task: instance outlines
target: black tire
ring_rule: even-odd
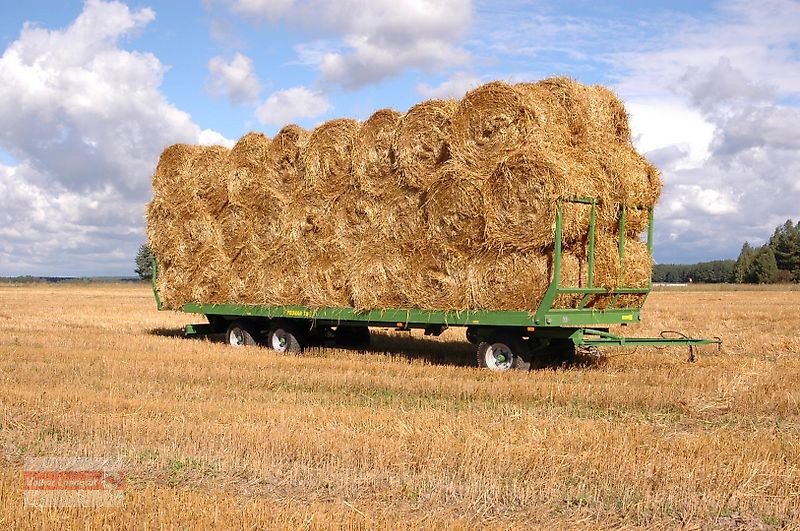
[[[280,353],[295,354],[300,354],[302,351],[302,344],[301,335],[297,332],[295,328],[285,323],[277,322],[272,325],[267,335],[267,345],[275,351]]]
[[[231,346],[236,347],[253,346],[257,344],[257,334],[252,327],[246,321],[237,320],[229,324],[226,331],[226,343]]]
[[[368,327],[364,326],[346,326],[337,326],[334,335],[336,345],[341,347],[360,348],[366,348],[370,346],[371,340],[371,335]]]
[[[477,350],[477,359],[479,367],[498,372],[504,372],[511,369],[520,370],[530,370],[530,365],[529,356],[527,343],[520,337],[508,335],[500,335],[498,336],[490,337],[488,341],[480,343]]]
[[[480,340],[477,334],[477,330],[474,326],[470,326],[466,328],[466,338],[468,342],[475,345],[479,345],[481,341]]]

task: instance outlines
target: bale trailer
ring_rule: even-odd
[[[554,245],[552,259],[552,279],[538,307],[529,311],[462,310],[450,311],[413,308],[390,308],[361,311],[347,307],[314,308],[298,305],[207,304],[200,301],[183,304],[181,312],[206,315],[207,323],[185,325],[185,336],[225,334],[226,343],[234,347],[263,344],[280,353],[299,354],[308,345],[331,340],[338,346],[358,348],[369,346],[370,327],[408,331],[421,328],[426,335],[438,336],[446,329],[456,327],[464,328],[467,341],[477,345],[477,365],[496,371],[530,368],[534,356],[547,356],[568,359],[575,355],[577,348],[687,346],[689,351],[689,361],[694,361],[696,346],[715,344],[721,348],[721,338],[706,339],[692,338],[679,333],[676,337],[628,337],[610,332],[612,326],[641,322],[641,306],[652,288],[652,280],[644,287],[622,287],[608,288],[596,286],[594,279],[596,213],[598,202],[592,198],[583,197],[559,200],[556,210]],[[590,208],[587,236],[587,286],[562,286],[563,202],[575,203]],[[646,210],[648,215],[647,248],[651,258],[653,245],[653,212],[650,208],[618,205],[619,266],[624,272],[626,211],[631,209]],[[576,308],[556,308],[556,302],[560,295],[579,296],[580,300]],[[152,286],[158,310],[163,310],[157,284],[158,266],[153,260]],[[596,296],[610,297],[610,301],[604,309],[586,306]],[[634,306],[625,303],[625,295],[638,295],[641,304]]]

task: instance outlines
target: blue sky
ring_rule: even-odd
[[[149,198],[149,178],[161,149],[174,142],[230,143],[251,129],[273,134],[282,124],[293,121],[308,127],[335,116],[365,118],[380,107],[402,110],[428,97],[458,97],[477,84],[495,79],[516,81],[563,75],[612,87],[629,107],[636,146],[661,168],[666,186],[656,214],[656,261],[683,262],[735,257],[744,239],[761,244],[779,222],[800,218],[800,5],[795,1],[652,2],[408,0],[232,0],[104,2],[30,0],[6,4],[0,24],[0,242],[0,275],[33,274],[51,275],[130,274],[134,251],[143,240],[143,206]]]

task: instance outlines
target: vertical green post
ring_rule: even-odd
[[[596,203],[593,199],[591,206],[589,229],[588,272],[588,288],[594,288],[594,272],[595,250],[595,235],[596,213]]]
[[[535,323],[540,325],[551,324],[545,320],[545,314],[550,311],[559,293],[561,273],[562,235],[562,219],[563,215],[562,206],[562,200],[558,200],[556,213],[555,232],[553,259],[553,277],[548,288],[543,297],[535,313]]]

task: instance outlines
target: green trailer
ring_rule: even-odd
[[[687,346],[693,361],[695,346],[721,343],[720,338],[700,339],[683,336],[634,338],[611,333],[610,326],[638,323],[641,319],[641,306],[652,287],[651,281],[646,287],[619,287],[612,289],[594,286],[596,210],[599,204],[595,199],[582,197],[558,201],[556,213],[551,282],[538,308],[530,311],[500,311],[478,310],[446,311],[411,308],[396,308],[361,311],[346,307],[322,307],[223,304],[187,303],[181,308],[182,312],[206,315],[208,323],[187,325],[183,330],[186,336],[225,334],[226,342],[235,347],[264,344],[281,353],[300,353],[305,346],[321,340],[333,340],[338,346],[361,347],[369,345],[370,327],[408,331],[421,328],[428,335],[439,336],[446,328],[460,327],[466,330],[466,339],[477,346],[478,365],[497,371],[528,368],[533,357],[543,355],[567,358],[575,355],[576,347],[595,348],[607,346]],[[561,286],[564,202],[577,203],[590,209],[587,243],[587,286]],[[618,223],[620,267],[624,269],[625,255],[626,212],[633,208],[648,211],[647,248],[652,257],[653,233],[653,211],[642,207],[619,205]],[[561,294],[580,298],[576,308],[557,308],[556,303]],[[158,310],[163,309],[157,286],[158,267],[154,260],[152,283]],[[603,309],[590,307],[590,301],[598,295],[611,298]],[[638,299],[638,305],[630,306],[631,299]]]

